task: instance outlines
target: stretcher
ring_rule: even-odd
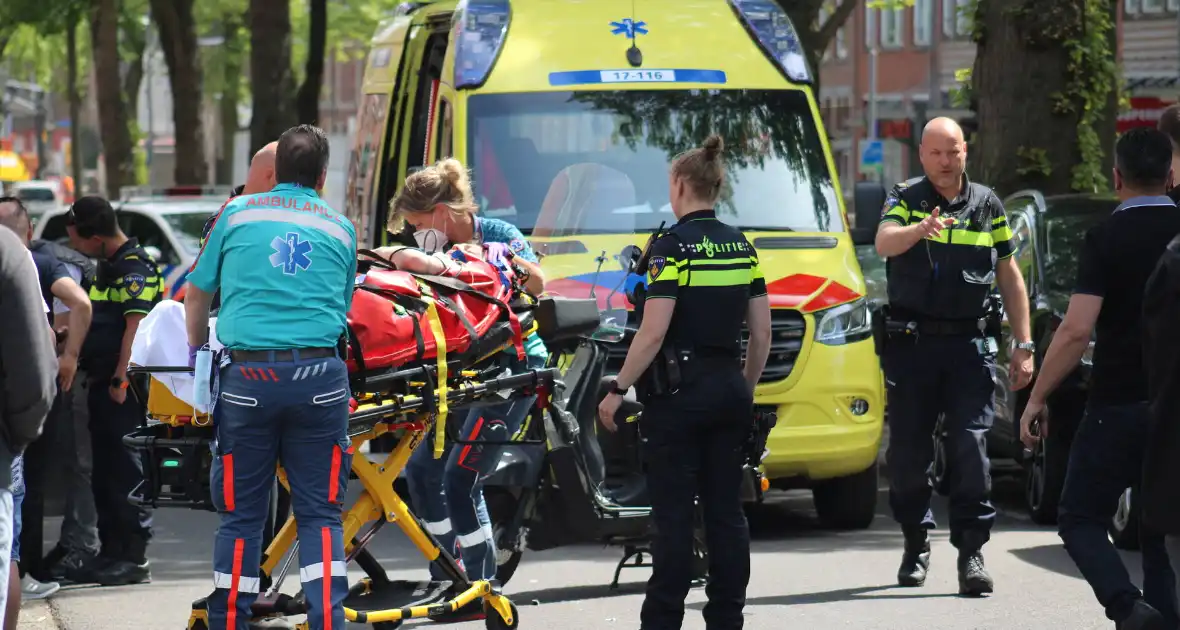
[[[352,477],[360,482],[361,494],[343,514],[346,563],[355,563],[367,576],[352,586],[345,602],[345,619],[382,630],[397,629],[405,619],[445,619],[477,599],[483,602],[486,628],[497,630],[519,627],[517,608],[494,581],[470,581],[449,550],[441,548],[393,487],[415,448],[432,447],[440,452],[446,438],[462,443],[456,436],[463,417],[455,412],[475,406],[501,403],[507,398],[537,395],[537,404],[527,422],[543,422],[555,387],[561,386],[557,369],[530,370],[523,373],[505,374],[496,355],[520,346],[521,337],[537,331],[548,342],[589,333],[599,326],[599,313],[595,300],[532,299],[520,292],[510,306],[514,313],[480,331],[457,357],[449,354],[442,327],[432,325],[434,350],[403,364],[352,373],[354,401],[348,427],[354,453],[360,454],[362,445],[383,435],[394,434],[398,445],[379,464],[362,455],[352,459]],[[160,377],[170,373],[191,372],[191,368],[170,366],[134,366],[129,370],[134,394],[146,401],[147,417],[142,428],[123,439],[127,445],[140,451],[144,459],[145,480],[129,500],[158,507],[183,507],[214,510],[209,484],[213,430],[211,416],[199,413],[162,385]],[[252,609],[256,620],[305,614],[308,609],[301,593],[291,596],[280,591],[297,555],[295,520],[291,515],[265,546],[260,569],[261,594]],[[391,580],[366,547],[387,523],[393,523],[449,580],[428,582]],[[188,630],[204,630],[210,627],[205,598],[193,602]],[[435,426],[442,427],[432,444],[425,440]],[[282,466],[277,471],[277,483],[288,486]],[[419,277],[419,287],[425,291],[432,281]],[[411,338],[405,342],[422,346],[419,340]]]

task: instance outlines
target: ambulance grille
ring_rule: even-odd
[[[797,311],[786,309],[772,309],[772,326],[771,347],[766,366],[759,382],[766,383],[782,381],[788,378],[802,349],[806,333],[806,325],[803,315]],[[610,345],[610,358],[607,368],[608,373],[616,373],[621,368],[626,355],[627,343]],[[748,334],[743,329],[743,350],[747,342]]]

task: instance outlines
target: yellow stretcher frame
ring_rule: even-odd
[[[413,451],[421,445],[429,431],[436,426],[445,427],[448,389],[455,389],[448,384],[445,337],[432,301],[427,311],[438,350],[438,376],[433,398],[439,403],[436,412],[415,414],[412,420],[392,421],[401,414],[395,414],[362,433],[350,436],[354,454],[351,470],[363,487],[362,493],[342,517],[346,558],[352,554],[357,536],[365,525],[381,519],[396,524],[427,560],[448,562],[459,576],[465,575],[453,558],[444,552],[424,529],[394,488],[394,482],[405,468]],[[345,607],[345,617],[348,622],[373,624],[425,618],[444,618],[477,599],[484,601],[488,627],[512,629],[519,625],[516,606],[488,580],[468,582],[466,588],[452,599],[428,605],[364,612]],[[282,560],[291,552],[297,538],[295,515],[291,514],[264,551],[259,576],[273,577]],[[359,452],[362,445],[381,436],[397,430],[405,430],[397,445],[381,464],[375,464]],[[391,403],[402,405],[422,402],[424,397],[416,395],[371,395],[361,401],[355,413],[367,412]],[[182,421],[193,426],[203,426],[204,416],[188,418],[174,412],[170,414],[149,402],[149,416],[172,425]],[[207,609],[202,599],[192,610],[187,628],[191,630],[206,630],[210,627]],[[476,365],[514,345],[514,340],[472,362]],[[441,455],[445,430],[438,430],[434,446],[436,459]],[[280,465],[276,472],[279,482],[290,491],[284,470]],[[366,593],[371,590],[371,578],[363,578],[358,586]],[[477,374],[471,371],[461,371],[456,377],[469,380]],[[535,332],[538,326],[534,323],[522,332],[522,339]],[[297,630],[309,630],[308,621],[295,625]],[[490,615],[494,612],[502,623],[494,626]],[[167,389],[161,385],[158,390],[170,395]]]

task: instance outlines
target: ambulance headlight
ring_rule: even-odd
[[[870,338],[872,334],[871,315],[869,304],[866,299],[862,298],[851,302],[820,311],[816,313],[817,325],[815,335],[815,341],[827,345],[840,345],[854,342]]]
[[[456,42],[455,57],[455,89],[478,88],[485,83],[503,45],[510,18],[509,0],[463,0],[458,6],[454,15],[452,41]]]
[[[731,6],[743,23],[750,34],[790,81],[798,83],[810,83],[812,78],[799,38],[790,19],[775,0],[729,0]]]

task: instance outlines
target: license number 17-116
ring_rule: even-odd
[[[601,71],[601,81],[605,83],[626,82],[675,82],[675,71],[671,70],[608,70],[606,71]]]

